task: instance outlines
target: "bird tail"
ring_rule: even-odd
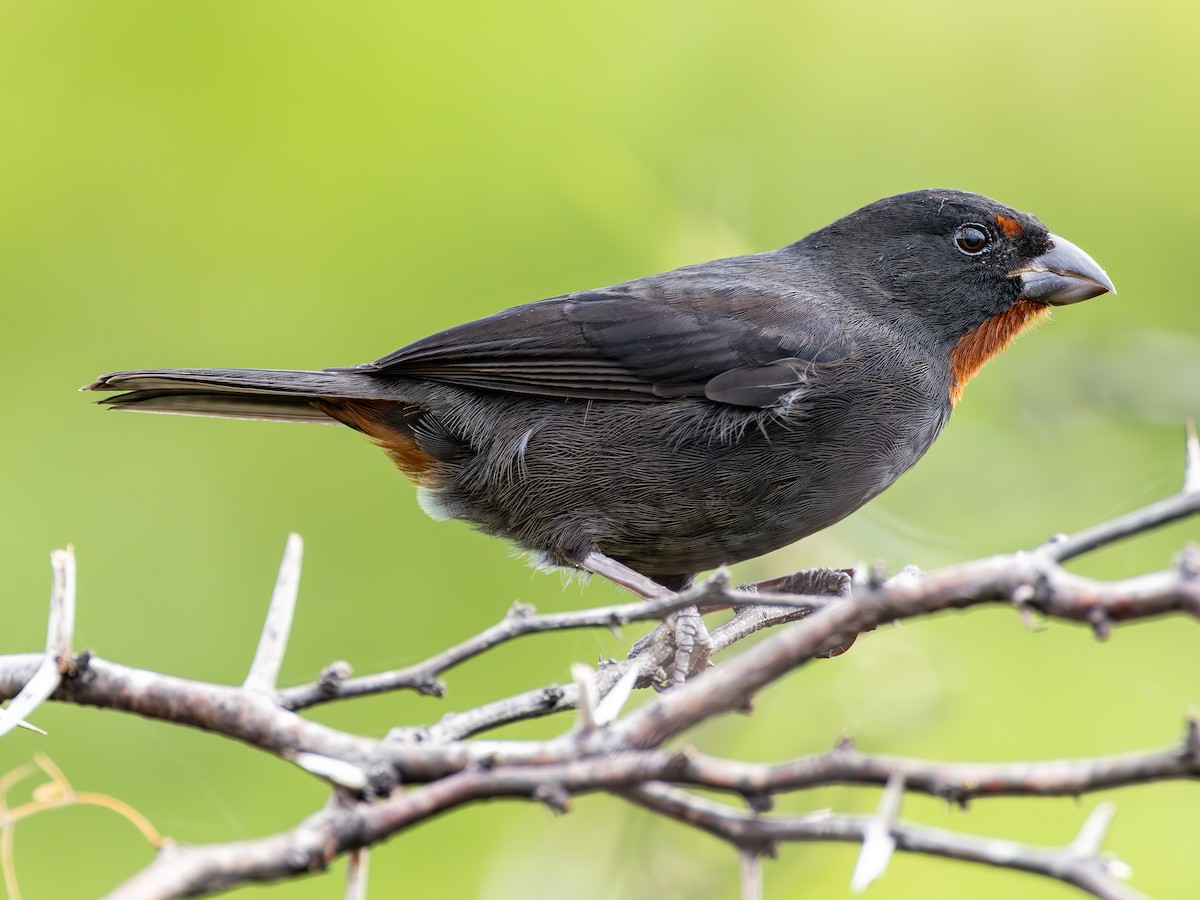
[[[80,390],[123,392],[98,401],[109,408],[132,411],[260,420],[314,422],[333,424],[335,420],[313,404],[325,398],[386,399],[378,378],[352,372],[322,372],[291,370],[227,369],[177,369],[173,370],[143,370],[110,373],[85,386]]]

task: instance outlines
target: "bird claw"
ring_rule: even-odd
[[[755,587],[760,590],[784,593],[821,595],[835,597],[847,597],[851,595],[852,579],[852,570],[820,567],[801,570],[778,578],[757,583]]]
[[[669,683],[673,685],[682,684],[689,677],[703,671],[709,666],[712,649],[712,640],[697,607],[690,606],[669,617],[634,645],[628,657],[632,659],[659,648],[667,650],[674,645],[673,660]]]
[[[676,685],[681,684],[691,675],[698,674],[708,667],[712,651],[712,640],[697,607],[691,606],[682,610],[674,617],[673,628],[675,646],[674,663],[672,674],[672,683]]]

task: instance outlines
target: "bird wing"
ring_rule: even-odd
[[[431,335],[355,370],[390,375],[418,377],[484,389],[565,398],[655,401],[695,396],[735,406],[768,407],[804,384],[821,365],[845,358],[852,350],[847,338],[792,288],[746,284],[746,279],[695,279],[672,274],[674,278],[653,277],[613,288],[572,294],[523,305]]]

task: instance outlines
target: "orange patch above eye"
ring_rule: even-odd
[[[1011,239],[1015,239],[1023,235],[1024,231],[1021,225],[1014,219],[1004,214],[996,214],[995,221],[1004,233]]]

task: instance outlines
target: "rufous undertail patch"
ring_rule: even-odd
[[[313,401],[313,405],[334,419],[372,438],[386,453],[400,471],[420,487],[437,487],[433,458],[421,450],[411,434],[396,423],[404,416],[398,409],[400,405],[397,401],[342,398],[324,398]]]
[[[949,395],[952,406],[958,402],[967,383],[985,363],[1000,352],[1020,333],[1048,316],[1049,308],[1043,304],[1028,300],[1020,300],[1007,310],[994,316],[959,339],[950,353],[950,382]]]

